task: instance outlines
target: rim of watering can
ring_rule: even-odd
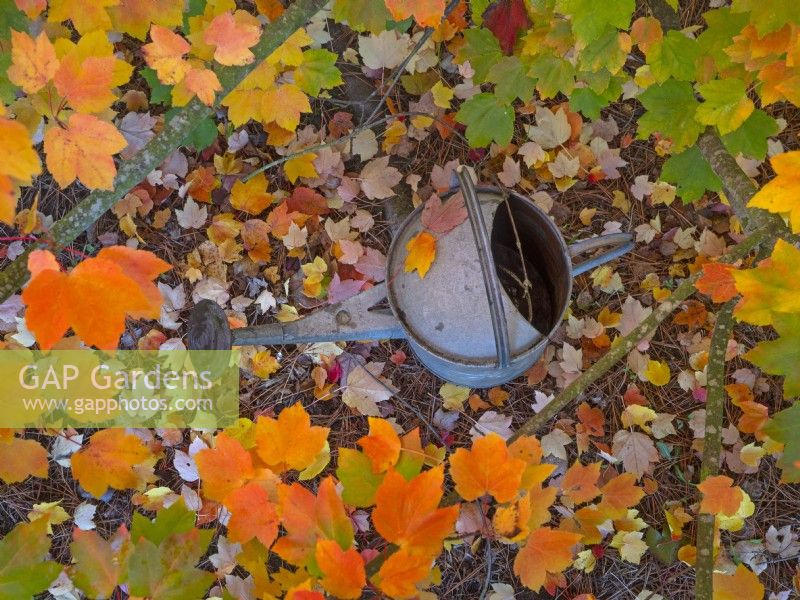
[[[511,356],[512,360],[525,356],[539,348],[542,344],[546,344],[563,319],[569,306],[573,285],[572,271],[573,265],[565,238],[551,218],[528,197],[510,190],[502,190],[496,186],[474,186],[479,196],[486,194],[497,197],[498,210],[503,207],[507,197],[513,197],[523,202],[541,217],[548,228],[551,239],[555,237],[559,246],[560,254],[566,268],[564,276],[567,280],[564,301],[551,328],[539,338],[519,349],[512,349]],[[428,352],[456,365],[486,365],[486,358],[473,358],[460,356],[433,346],[428,340],[420,335],[411,324],[400,306],[394,281],[391,277],[387,281],[387,298],[395,314],[402,325],[408,338]],[[406,231],[420,222],[425,203],[421,203],[406,219],[395,233],[387,255],[387,273],[392,273],[391,265],[402,264],[397,254],[402,248],[402,239]],[[507,319],[515,317],[529,322],[514,306],[513,313],[506,316]],[[443,201],[459,191],[459,187],[440,195]],[[490,236],[494,228],[494,218],[489,229]]]

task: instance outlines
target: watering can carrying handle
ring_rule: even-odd
[[[468,213],[480,263],[489,306],[498,358],[498,368],[503,369],[509,366],[511,359],[508,327],[502,297],[502,290],[492,253],[489,234],[479,202],[478,196],[473,182],[469,173],[463,165],[459,165],[456,170],[457,176]]]
[[[631,235],[627,233],[614,233],[612,234],[602,235],[577,242],[569,246],[569,255],[574,258],[593,250],[607,246],[615,246],[614,248],[591,259],[583,262],[573,267],[573,275],[576,276],[596,268],[631,251],[634,246],[633,239]]]

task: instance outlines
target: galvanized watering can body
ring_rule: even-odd
[[[216,304],[205,301],[197,305],[189,323],[189,349],[223,349],[235,345],[267,345],[396,338],[406,340],[421,363],[444,380],[478,389],[502,384],[524,373],[542,355],[550,337],[561,321],[570,302],[573,277],[620,256],[633,248],[631,236],[623,233],[594,237],[568,246],[554,222],[528,198],[489,187],[474,188],[466,170],[460,169],[458,174],[469,218],[437,241],[437,257],[425,277],[403,271],[406,243],[422,229],[420,206],[401,225],[387,254],[387,281],[338,304],[324,307],[297,321],[229,330],[224,314]],[[613,246],[609,251],[575,266],[571,259],[604,246]],[[386,297],[390,308],[372,308]]]

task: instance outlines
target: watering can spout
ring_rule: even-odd
[[[309,315],[296,321],[254,326],[230,330],[224,312],[215,302],[203,301],[196,306],[190,320],[188,343],[190,349],[224,349],[226,342],[228,349],[232,346],[297,344],[304,343],[388,339],[405,337],[401,325],[388,309],[370,309],[387,296],[385,284],[381,284],[339,303],[318,309]]]

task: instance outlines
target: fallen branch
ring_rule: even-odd
[[[707,367],[707,389],[706,414],[702,464],[700,474],[700,481],[718,474],[720,462],[724,405],[725,355],[734,324],[732,313],[735,302],[730,300],[719,312],[712,336]],[[698,517],[698,526],[696,544],[697,550],[695,591],[697,600],[713,600],[713,577],[715,525],[715,515],[702,513]]]
[[[59,249],[71,243],[96,221],[121,198],[137,185],[173,151],[184,143],[198,123],[212,114],[214,109],[204,105],[195,98],[168,122],[160,133],[153,138],[135,158],[121,163],[112,191],[94,190],[52,227],[50,244],[41,243],[32,245],[0,273],[0,303],[22,287],[27,279],[27,256],[35,247],[54,246]],[[295,31],[302,26],[325,5],[327,0],[298,0],[274,22],[266,26],[260,41],[252,50],[256,57],[255,61],[248,65],[236,67],[218,66],[214,69],[223,88],[217,98],[224,97]]]
[[[539,412],[518,428],[508,441],[512,442],[521,436],[534,434],[571,402],[627,355],[641,340],[653,334],[661,323],[678,307],[680,303],[695,292],[695,283],[700,274],[695,274],[682,282],[665,301],[655,308],[650,315],[631,332],[617,341],[604,356],[572,382]],[[747,255],[753,248],[775,235],[775,228],[766,227],[748,237],[737,245],[719,261],[723,263],[732,263]]]

